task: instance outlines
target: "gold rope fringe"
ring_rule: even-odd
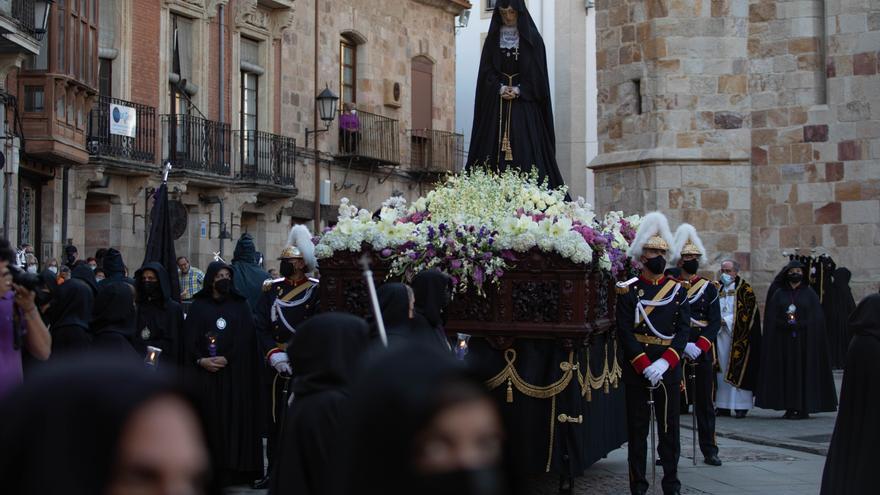
[[[545,472],[550,472],[551,465],[554,447],[555,427],[556,405],[556,399],[554,395],[551,400],[550,428],[550,435],[548,457],[546,465]]]
[[[586,350],[586,376],[578,370],[578,380],[581,387],[583,397],[589,402],[592,400],[592,390],[596,390],[603,388],[604,393],[608,394],[611,388],[617,389],[622,375],[622,370],[619,365],[617,358],[617,348],[616,341],[614,341],[614,358],[610,361],[611,365],[609,370],[608,347],[608,343],[606,340],[604,351],[604,362],[602,372],[598,375],[593,375],[590,365],[590,349]]]
[[[487,386],[491,391],[507,381],[507,390],[506,399],[508,403],[513,402],[513,388],[525,395],[534,398],[545,399],[554,397],[564,390],[569,384],[573,377],[574,371],[578,370],[578,366],[574,361],[574,351],[570,351],[567,361],[562,362],[558,365],[563,372],[562,377],[556,382],[544,387],[535,386],[524,381],[518,373],[514,365],[517,355],[515,349],[506,349],[504,355],[507,365],[499,374],[486,382]]]

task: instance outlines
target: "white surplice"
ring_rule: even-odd
[[[732,334],[736,318],[736,308],[735,285],[732,283],[722,289],[722,295],[719,299],[720,303],[722,323],[717,337],[716,348],[721,371],[717,375],[717,388],[715,406],[720,409],[741,410],[750,410],[753,406],[753,392],[737,388],[724,380],[729,364],[729,360],[733,338]]]

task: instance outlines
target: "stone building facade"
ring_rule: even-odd
[[[453,133],[455,100],[454,17],[470,5],[465,0],[317,0],[57,0],[45,46],[50,60],[69,56],[79,64],[77,46],[84,51],[82,66],[90,76],[74,80],[76,101],[83,103],[84,118],[67,120],[66,110],[56,114],[51,99],[40,112],[25,113],[25,141],[30,146],[27,121],[57,121],[47,139],[55,147],[39,154],[25,152],[22,167],[31,171],[20,179],[14,198],[30,187],[31,202],[18,201],[7,226],[13,243],[30,242],[44,258],[59,256],[64,245],[72,241],[84,258],[102,247],[118,247],[133,272],[143,259],[153,191],[161,184],[163,164],[172,162],[168,191],[176,206],[178,229],[177,254],[189,256],[195,266],[205,267],[218,251],[229,261],[236,240],[244,232],[252,233],[270,268],[293,223],[314,224],[316,209],[320,211],[322,225],[334,221],[340,197],[373,210],[394,193],[414,199],[460,160],[461,137]],[[316,96],[327,86],[357,109],[358,126],[350,143],[344,144],[337,113],[327,125],[318,118]],[[88,23],[96,33],[70,48],[58,40],[67,39],[80,11],[88,13]],[[116,110],[138,116],[131,138],[113,133],[109,124]],[[47,70],[25,70],[10,79],[23,94],[26,78],[58,79],[51,64]],[[59,142],[73,151],[61,154]],[[423,97],[413,104],[414,90]],[[22,227],[21,217],[32,223]]]
[[[785,262],[784,253],[828,253],[853,272],[852,286],[857,297],[876,290],[880,276],[880,119],[880,5],[874,0],[673,0],[621,1],[597,0],[597,61],[599,96],[599,156],[590,164],[596,175],[598,208],[644,212],[658,209],[667,212],[673,225],[689,221],[699,229],[710,253],[709,269],[716,270],[721,259],[730,257],[739,261],[760,292]]]

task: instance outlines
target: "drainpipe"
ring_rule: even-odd
[[[321,212],[320,197],[320,165],[317,134],[315,135],[314,144],[314,231],[315,235],[320,233]],[[313,98],[318,94],[319,72],[318,66],[319,48],[319,6],[320,0],[315,0],[314,35],[314,94]],[[313,119],[313,129],[318,129],[318,113],[317,100],[314,100]]]
[[[224,5],[220,4],[218,8],[219,23],[218,24],[219,50],[219,78],[218,91],[219,113],[219,120],[221,123],[225,122],[225,66],[225,34],[224,30],[225,26],[225,10]]]

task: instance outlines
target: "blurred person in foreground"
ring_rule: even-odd
[[[386,495],[418,494],[423,495],[496,495],[513,493],[520,486],[508,477],[517,471],[509,467],[503,424],[495,404],[486,391],[482,382],[445,351],[422,345],[403,345],[381,353],[368,363],[354,387],[350,407],[346,409],[345,448],[340,452],[344,464],[334,480],[342,485],[327,493],[380,493]]]
[[[37,372],[24,387],[20,388],[0,404],[0,470],[4,493],[20,495],[221,495],[213,476],[206,435],[202,425],[204,415],[191,394],[177,387],[169,376],[161,372],[149,371],[143,365],[101,354],[54,361]]]
[[[19,270],[11,265],[16,260],[16,254],[6,239],[0,239],[0,397],[4,396],[11,389],[23,381],[22,350],[27,350],[30,355],[39,360],[47,360],[51,353],[51,336],[40,315],[36,301],[37,292],[15,284],[11,270]],[[35,279],[37,275],[29,274]]]
[[[874,472],[877,456],[877,446],[880,441],[880,399],[877,395],[880,371],[876,364],[880,359],[880,294],[875,293],[868,296],[861,301],[849,318],[849,327],[852,337],[847,354],[840,398],[840,406],[825,465],[821,489],[821,495],[876,493],[877,488]]]

